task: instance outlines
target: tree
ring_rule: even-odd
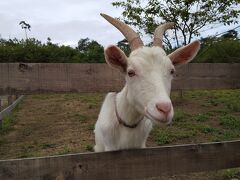
[[[25,33],[26,39],[28,39],[27,32],[28,29],[30,32],[31,25],[25,22],[26,21],[22,21],[18,24],[21,25],[21,28],[24,29]]]
[[[221,36],[224,38],[229,38],[236,39],[238,35],[238,32],[235,30],[230,30],[225,34]]]
[[[204,26],[210,25],[214,23],[223,23],[224,25],[228,25],[232,23],[238,23],[238,18],[240,13],[239,6],[239,0],[160,0],[150,0],[146,1],[134,0],[125,0],[123,1],[117,1],[112,3],[113,6],[123,8],[122,14],[126,23],[133,25],[140,29],[143,29],[145,33],[149,34],[153,33],[158,24],[165,22],[175,22],[174,38],[173,38],[176,43],[175,47],[176,46],[178,47],[182,44],[186,44],[190,43],[194,35],[199,37],[200,31]],[[171,49],[172,48],[170,38],[165,35],[164,43]]]
[[[104,50],[103,46],[98,43],[97,41],[91,40],[88,38],[83,38],[85,39],[81,39],[78,41],[78,45],[77,49],[83,54],[83,57],[82,57],[85,61],[92,62],[104,62]]]
[[[122,40],[117,43],[117,45],[118,47],[123,50],[126,55],[129,55],[131,51],[129,45],[128,41],[125,39]]]

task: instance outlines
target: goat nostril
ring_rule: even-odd
[[[171,104],[169,103],[157,103],[156,105],[156,109],[161,112],[165,114],[168,114],[170,112],[171,108]]]

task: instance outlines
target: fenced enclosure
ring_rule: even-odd
[[[240,141],[233,141],[231,142],[226,142],[203,144],[183,145],[120,151],[115,152],[93,153],[87,153],[52,157],[34,158],[15,160],[4,160],[0,161],[0,179],[7,179],[94,179],[98,178],[105,179],[127,179],[142,178],[154,176],[171,175],[182,173],[205,171],[220,169],[231,168],[240,166],[240,154],[238,150],[240,145]],[[1,94],[7,94],[21,93],[25,94],[53,92],[96,92],[117,91],[122,87],[124,80],[123,76],[115,70],[112,70],[104,64],[85,64],[81,65],[77,64],[3,64],[0,70],[5,69],[5,74],[0,71],[0,90]],[[197,89],[235,89],[240,87],[240,83],[239,79],[240,75],[240,65],[236,64],[190,64],[185,67],[181,67],[178,71],[176,79],[173,83],[173,88],[178,90]]]

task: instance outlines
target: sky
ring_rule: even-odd
[[[101,13],[105,13],[113,17],[120,17],[121,15],[122,9],[116,8],[111,5],[111,1],[107,0],[0,0],[0,37],[6,39],[15,37],[21,39],[26,37],[24,31],[19,24],[20,21],[24,21],[31,25],[31,31],[27,33],[29,37],[33,37],[42,41],[42,42],[46,42],[48,37],[55,43],[73,46],[76,46],[79,39],[84,38],[89,38],[97,41],[104,46],[115,43],[123,39],[123,37],[120,32],[99,15]],[[222,27],[205,32],[203,32],[203,36],[222,32],[237,25],[233,25],[229,27]],[[149,41],[148,37],[143,39]]]
[[[99,15],[102,12],[110,15],[114,17],[120,17],[121,13],[120,9],[117,9],[111,5],[110,1],[106,0],[0,0],[0,33],[2,38],[25,38],[25,34],[24,31],[18,23],[23,20],[31,25],[31,31],[27,33],[29,37],[34,37],[42,41],[46,41],[49,36],[53,40],[51,41],[61,44],[72,45],[76,45],[79,39],[88,37],[95,40],[104,45],[110,44],[119,40],[124,39],[122,35]]]

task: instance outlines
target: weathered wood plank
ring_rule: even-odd
[[[105,64],[65,64],[57,63],[55,64],[51,63],[47,64],[47,63],[36,64],[2,63],[0,66],[0,94],[28,94],[50,92],[98,92],[119,91],[124,84],[124,76],[115,69],[110,68]],[[183,90],[206,89],[233,89],[240,88],[240,63],[236,64],[214,64],[206,63],[204,64],[190,64],[177,68],[176,76],[173,82],[173,89]]]
[[[95,153],[87,153],[59,156],[23,159],[15,160],[0,160],[0,179],[8,180],[17,179],[38,179],[51,180],[61,176],[65,178],[65,180],[80,179],[88,180],[95,179],[113,180],[132,179],[150,177],[155,177],[163,175],[173,175],[182,173],[208,171],[230,168],[240,167],[240,141],[229,141],[231,142],[210,143],[191,145],[181,145],[131,150],[127,150],[111,152]]]

